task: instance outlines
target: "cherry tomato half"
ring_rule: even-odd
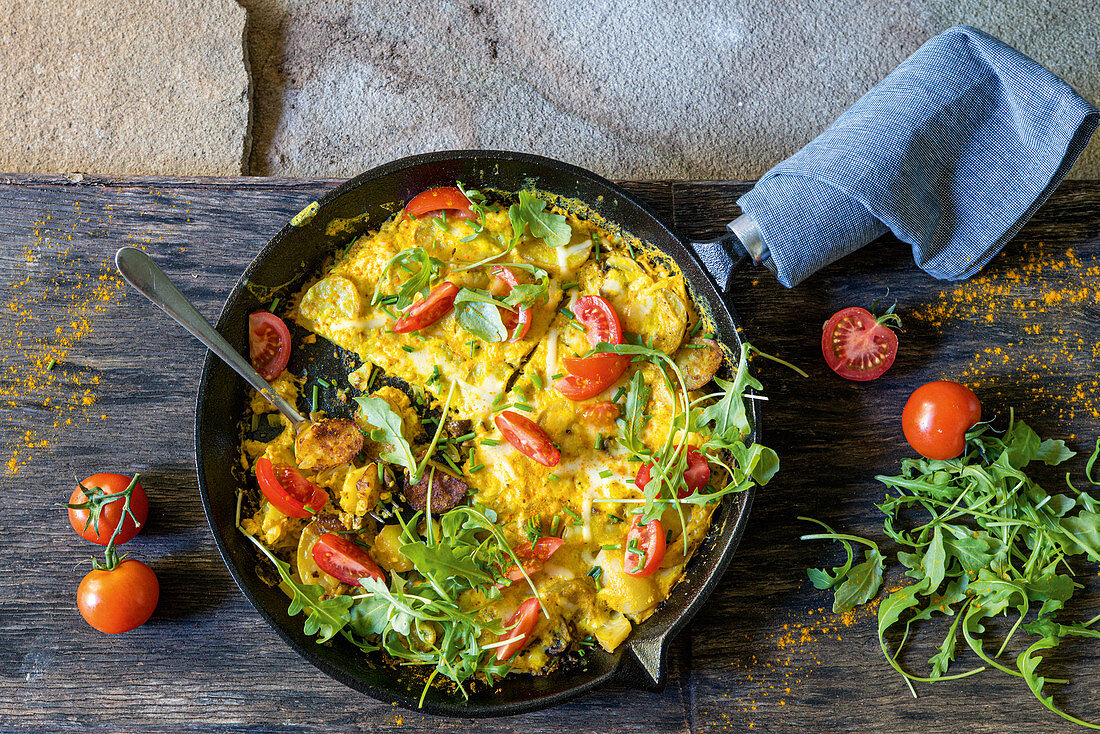
[[[661,520],[655,519],[643,526],[638,525],[639,516],[634,514],[630,528],[627,532],[623,566],[625,574],[641,577],[650,576],[659,568],[665,555],[666,547],[665,533]]]
[[[275,465],[265,457],[261,457],[256,464],[256,474],[259,485],[265,497],[275,508],[288,517],[299,518],[311,517],[328,502],[328,494],[324,489],[306,480],[295,468],[284,465]]]
[[[953,381],[935,381],[923,385],[913,392],[903,409],[902,420],[903,432],[908,443],[919,453],[929,459],[948,460],[959,456],[965,451],[965,433],[981,420],[981,406],[977,396],[968,388]]]
[[[833,371],[848,380],[865,381],[876,379],[888,370],[895,360],[899,342],[896,333],[867,310],[860,307],[849,307],[835,313],[825,324],[822,335],[822,352],[826,362]]]
[[[539,601],[535,596],[523,601],[505,624],[505,631],[497,641],[511,640],[507,644],[498,648],[496,657],[498,662],[504,662],[510,659],[526,645],[537,621],[539,612]]]
[[[419,217],[432,212],[444,210],[459,210],[471,215],[470,201],[466,197],[457,187],[437,187],[423,192],[412,199],[406,206],[404,212],[413,217]]]
[[[119,525],[125,500],[121,497],[101,507],[97,532],[91,510],[69,508],[68,513],[71,524],[75,531],[88,541],[106,546],[115,530]],[[124,544],[136,536],[145,523],[148,515],[148,498],[140,483],[136,483],[130,496],[130,510],[137,519],[138,524],[127,514],[122,522],[122,528],[115,540],[116,545]],[[125,491],[133,479],[124,475],[112,473],[101,473],[89,477],[81,482],[82,487],[90,491],[94,488],[99,488],[103,494],[119,494]],[[72,493],[69,501],[70,505],[85,504],[89,499],[81,487],[77,487]]]
[[[77,592],[77,605],[82,616],[92,627],[104,633],[115,634],[126,632],[141,626],[150,618],[156,607],[159,599],[159,583],[155,574],[145,563],[132,559],[124,559],[112,570],[96,569],[89,572],[80,583]]]
[[[540,538],[532,544],[528,543],[522,544],[512,550],[516,556],[522,559],[534,559],[545,561],[549,559],[564,543],[564,539],[553,536],[547,536]]]
[[[513,411],[503,411],[494,418],[494,422],[504,438],[517,450],[541,464],[548,467],[557,466],[561,457],[560,452],[553,444],[548,435],[538,424],[526,417]]]
[[[256,311],[249,316],[249,345],[251,362],[255,370],[266,380],[271,381],[278,377],[286,367],[289,360],[291,348],[291,337],[287,326],[280,318],[267,311]]]
[[[531,321],[531,308],[520,308],[515,312],[504,309],[500,309],[502,320],[509,334],[509,340],[514,342],[524,338],[530,329]],[[506,296],[519,282],[517,276],[509,269],[499,265],[493,267],[491,271],[492,275],[504,283],[507,288],[500,294]]]
[[[323,533],[312,546],[312,558],[319,568],[325,573],[351,586],[361,586],[359,579],[368,577],[385,582],[385,577],[380,568],[367,551],[349,540],[333,533]]]
[[[625,355],[597,354],[583,359],[565,358],[563,362],[569,374],[553,385],[559,393],[572,401],[581,401],[593,397],[606,390],[620,378],[629,364],[631,358]],[[623,343],[621,324],[618,315],[608,300],[602,297],[592,295],[578,298],[574,306],[574,314],[578,322],[585,326],[590,345],[594,347],[600,343],[617,344]]]
[[[445,317],[453,308],[455,299],[460,289],[457,285],[449,281],[444,281],[431,290],[426,298],[412,304],[395,323],[393,329],[394,333],[410,333],[424,328],[431,325]]]
[[[679,487],[678,496],[681,500],[687,497],[706,486],[710,479],[711,471],[710,467],[704,456],[698,450],[695,446],[687,446],[687,466],[684,471],[683,476],[687,488]],[[635,482],[637,487],[643,490],[652,477],[653,462],[642,466],[637,473]]]
[[[586,423],[594,426],[611,427],[615,425],[615,420],[619,418],[621,412],[618,404],[608,401],[599,401],[579,407],[578,416]]]

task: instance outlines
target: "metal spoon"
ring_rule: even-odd
[[[250,363],[239,354],[190,303],[146,253],[134,247],[123,247],[117,251],[115,260],[118,270],[129,283],[186,329],[241,376],[277,409],[293,423],[296,432],[309,425],[310,421],[304,417],[275,391],[268,382],[253,369]]]

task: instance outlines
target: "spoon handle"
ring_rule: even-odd
[[[282,398],[191,304],[146,253],[134,247],[123,247],[117,251],[115,260],[118,270],[131,285],[175,320],[233,369],[269,401],[296,426],[305,420],[292,405]]]

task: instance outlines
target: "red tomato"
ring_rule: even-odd
[[[324,489],[308,481],[293,467],[282,465],[273,465],[269,459],[262,457],[256,462],[256,474],[259,485],[266,499],[278,510],[288,517],[299,518],[310,517],[320,510],[328,501],[328,494]]]
[[[440,187],[425,191],[413,198],[406,206],[404,211],[412,217],[419,217],[426,214],[442,210],[458,210],[472,216],[470,202],[462,192],[457,187]]]
[[[322,571],[344,583],[354,586],[361,586],[359,579],[368,577],[385,582],[385,577],[380,568],[367,551],[349,540],[333,533],[323,533],[312,547],[313,560]]]
[[[145,523],[148,512],[148,497],[139,483],[135,483],[130,498],[130,511],[137,520],[137,525],[129,514],[121,518],[125,499],[121,497],[100,506],[98,514],[98,530],[96,529],[95,510],[91,508],[75,509],[71,506],[87,504],[89,499],[84,489],[94,496],[121,494],[129,487],[132,479],[124,475],[111,473],[100,473],[87,478],[71,494],[68,513],[71,524],[75,531],[89,541],[106,546],[122,519],[122,527],[115,539],[115,545],[124,544],[136,536]],[[102,492],[93,492],[96,487]]]
[[[445,281],[431,290],[426,298],[412,304],[394,324],[393,333],[408,333],[422,329],[435,323],[447,315],[453,308],[455,298],[460,290],[457,285],[449,281]]]
[[[497,641],[511,640],[507,644],[498,648],[496,657],[498,662],[504,662],[510,659],[526,645],[537,621],[540,607],[537,597],[531,597],[521,604],[505,624],[505,631]]]
[[[78,609],[85,620],[94,628],[104,633],[113,634],[123,633],[141,626],[150,618],[157,605],[159,597],[159,583],[155,574],[145,563],[132,559],[124,559],[112,570],[94,569],[85,576],[79,585],[77,595]]]
[[[904,408],[902,418],[903,431],[907,441],[916,451],[927,458],[945,460],[960,456],[965,451],[965,433],[981,420],[981,406],[977,396],[968,388],[953,381],[935,381],[923,385],[913,392]]]
[[[610,344],[623,344],[623,339],[621,325],[617,312],[608,300],[600,296],[589,295],[578,298],[574,305],[573,312],[578,322],[586,327],[589,342],[593,347],[602,342]]]
[[[582,359],[568,358],[562,360],[569,374],[557,382],[554,387],[561,394],[570,400],[581,401],[595,396],[606,390],[620,378],[630,362],[630,357],[625,355],[599,354]],[[618,316],[610,302],[600,296],[585,296],[578,298],[574,306],[574,313],[578,322],[585,326],[590,345],[594,347],[600,343],[617,344],[623,343],[621,324]]]
[[[554,446],[546,432],[532,420],[514,411],[503,411],[494,418],[494,422],[504,438],[517,450],[541,464],[548,467],[556,466],[561,459],[560,451]]]
[[[644,526],[638,526],[638,515],[633,515],[631,525],[627,533],[623,564],[625,573],[635,576],[644,577],[652,575],[660,566],[666,551],[665,531],[660,520],[656,518]],[[631,550],[632,545],[641,553],[636,553]]]
[[[255,370],[266,380],[271,381],[278,377],[286,367],[289,360],[291,348],[291,338],[287,326],[280,318],[269,312],[257,311],[249,315],[249,337],[250,359]]]
[[[620,415],[620,407],[615,403],[607,401],[599,401],[579,407],[578,413],[581,419],[587,423],[592,425],[609,427],[614,425],[615,421]]]
[[[524,572],[529,577],[541,570],[544,565],[542,561],[535,559],[527,559],[522,561],[523,572],[518,566],[513,565],[508,570],[503,573],[503,578],[508,581],[504,583],[495,584],[495,588],[503,588],[508,586],[512,583],[520,580],[524,578]]]
[[[678,496],[681,500],[687,497],[706,486],[710,479],[711,470],[707,461],[694,445],[687,447],[687,466],[684,471],[683,477],[687,486],[685,490],[682,486],[678,491]],[[639,489],[644,489],[651,479],[653,463],[642,465],[637,473],[635,483]]]
[[[898,341],[896,333],[867,310],[859,307],[849,307],[835,313],[824,326],[822,337],[822,350],[825,360],[831,369],[844,378],[857,381],[873,380],[882,375],[893,364],[898,348]]]
[[[525,543],[513,549],[516,556],[522,559],[534,559],[545,561],[549,559],[564,543],[563,539],[553,536],[540,537],[534,544]]]
[[[528,332],[531,324],[531,308],[521,308],[514,312],[504,309],[500,309],[502,320],[509,333],[509,340],[514,342],[524,338]],[[519,281],[515,274],[509,269],[499,265],[493,267],[491,271],[493,275],[504,283],[507,289],[500,294],[506,296],[515,286],[519,285]]]

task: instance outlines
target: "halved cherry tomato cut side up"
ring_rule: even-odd
[[[305,479],[295,468],[283,465],[275,465],[265,457],[261,457],[256,464],[256,474],[259,485],[265,497],[275,508],[288,517],[299,518],[311,517],[327,503],[328,495],[326,491]]]
[[[534,544],[525,543],[513,549],[516,556],[522,559],[527,558],[536,559],[544,561],[548,560],[564,543],[564,539],[554,536],[540,537]]]
[[[581,406],[578,411],[579,417],[588,424],[596,426],[613,427],[617,418],[619,418],[621,412],[619,406],[615,403],[608,401],[600,401]]]
[[[506,630],[497,641],[511,640],[507,644],[497,648],[496,658],[498,662],[504,662],[510,659],[526,645],[537,621],[539,612],[539,600],[535,597],[531,597],[522,603],[504,625]]]
[[[250,360],[255,370],[267,381],[271,381],[278,377],[286,367],[289,360],[291,348],[291,339],[288,327],[280,318],[267,311],[256,311],[249,316],[249,340]]]
[[[531,308],[520,308],[515,312],[504,309],[500,309],[502,320],[509,333],[509,340],[514,342],[524,338],[530,329],[531,321]],[[494,266],[491,271],[492,275],[504,283],[508,289],[501,294],[506,296],[515,286],[519,285],[519,280],[511,270],[502,266]]]
[[[405,207],[405,212],[412,217],[420,217],[426,214],[442,210],[459,210],[472,216],[470,202],[462,192],[457,187],[440,187],[425,191],[413,198]]]
[[[426,298],[414,303],[405,311],[404,315],[395,322],[393,329],[393,333],[410,333],[424,328],[431,325],[445,317],[453,308],[455,299],[460,289],[457,285],[449,281],[445,281],[431,290]]]
[[[518,581],[524,578],[524,572],[529,577],[541,570],[544,565],[542,561],[535,559],[527,559],[522,561],[522,572],[519,566],[514,565],[504,572],[503,576],[506,581],[495,585],[496,588],[504,588],[511,585],[511,583]]]
[[[902,416],[903,432],[907,441],[919,453],[929,459],[948,460],[959,456],[965,451],[965,433],[981,420],[981,405],[979,399],[968,387],[952,381],[935,381],[923,385],[913,392],[904,407]]]
[[[593,347],[602,342],[610,344],[622,344],[623,340],[621,324],[617,312],[608,300],[600,296],[589,295],[578,298],[574,305],[573,312],[578,322],[586,328],[589,342]]]
[[[360,579],[366,577],[385,582],[385,577],[380,568],[367,551],[349,540],[333,533],[323,533],[314,544],[311,553],[314,561],[323,572],[351,586],[360,586]]]
[[[683,499],[706,486],[710,479],[711,471],[709,464],[695,446],[687,446],[687,466],[684,471],[683,476],[686,486],[678,489],[678,499]],[[637,473],[635,482],[637,487],[643,490],[652,478],[653,463],[642,465]]]
[[[660,520],[656,519],[641,527],[638,523],[639,516],[634,514],[630,528],[627,532],[623,566],[625,574],[641,577],[650,576],[659,568],[666,551],[665,531]]]
[[[557,466],[561,458],[560,451],[554,446],[546,432],[532,420],[514,411],[503,411],[494,418],[494,422],[507,442],[519,451],[542,465],[549,467]]]
[[[565,358],[563,362],[569,374],[557,382],[554,387],[561,394],[570,400],[579,401],[594,397],[610,387],[622,376],[630,362],[630,356],[610,354],[597,354],[586,358]],[[608,300],[600,296],[589,295],[577,298],[573,312],[578,322],[585,326],[589,343],[594,347],[600,343],[623,344],[621,324],[618,315]]]
[[[824,326],[822,337],[822,353],[830,368],[844,378],[857,381],[869,381],[881,376],[894,362],[898,347],[898,341],[896,333],[867,310],[860,307],[849,307],[835,313]]]

